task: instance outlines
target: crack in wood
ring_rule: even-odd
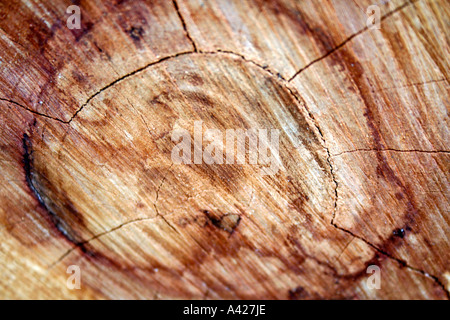
[[[172,0],[172,2],[174,6],[178,16],[181,22],[187,38],[188,38],[192,45],[194,49],[194,52],[198,52],[197,46],[196,46],[195,42],[191,36],[187,28],[187,26],[183,17],[180,11],[178,4],[176,0]]]
[[[414,153],[435,154],[449,154],[450,152],[450,151],[444,150],[426,150],[410,149],[406,150],[390,148],[377,149],[365,148],[360,148],[362,149],[347,150],[336,154],[332,154],[331,157],[336,157],[340,156],[344,154],[352,153],[365,152],[389,152],[408,153]]]
[[[358,36],[371,29],[366,26],[364,28],[355,33],[348,37],[342,42],[338,45],[323,55],[315,59],[307,64],[296,72],[293,76],[288,79],[288,82],[291,82],[293,79],[316,63],[326,58],[335,52],[343,47],[349,42]],[[380,23],[391,16],[412,4],[420,0],[412,0],[407,2],[387,13],[380,17]]]
[[[1,101],[4,101],[15,105],[38,116],[41,116],[50,119],[55,120],[62,123],[66,123],[63,120],[47,115],[43,113],[38,112],[27,107],[13,100],[5,98],[0,98]]]
[[[176,0],[172,0],[187,36],[192,43],[194,51],[183,52],[168,56],[148,64],[115,80],[102,88],[89,97],[71,117],[68,122],[30,109],[14,101],[4,98],[0,98],[0,100],[14,104],[36,115],[55,120],[62,123],[69,124],[82,110],[93,99],[104,91],[125,79],[161,62],[180,56],[194,53],[205,54],[229,54],[239,57],[245,61],[254,65],[287,83],[291,81],[298,75],[316,63],[326,58],[343,47],[354,38],[368,30],[370,28],[366,27],[349,37],[340,44],[322,56],[312,61],[298,71],[288,80],[284,79],[280,74],[276,74],[272,71],[266,65],[262,65],[248,58],[241,54],[225,50],[218,50],[214,52],[206,52],[198,51],[195,43],[189,33],[185,22],[178,7]],[[400,150],[387,148],[379,149],[358,149],[346,151],[336,154],[331,154],[328,148],[324,137],[322,131],[314,117],[303,101],[303,105],[314,124],[322,140],[324,149],[327,153],[327,162],[330,168],[330,175],[335,186],[334,190],[335,194],[333,213],[331,223],[334,227],[350,235],[363,241],[371,247],[377,252],[395,261],[401,265],[432,279],[449,295],[449,293],[437,277],[429,274],[422,270],[408,265],[405,261],[395,257],[381,248],[379,248],[365,239],[339,226],[335,222],[335,218],[338,200],[338,184],[331,161],[331,157],[336,157],[346,153],[361,152],[384,152],[388,151],[397,152],[444,153],[449,153],[449,151],[441,150]],[[37,189],[35,187],[32,178],[32,149],[28,135],[24,134],[23,141],[25,174],[27,183],[33,193],[40,203],[52,217],[54,215],[45,203]],[[58,227],[58,218],[54,217],[56,226],[60,232],[64,234],[75,246],[58,259],[52,266],[63,260],[67,256],[78,247],[81,248],[86,244],[92,241],[117,230],[127,225],[143,221],[156,219],[155,217],[135,219],[130,221],[125,222],[111,229],[98,234],[86,240],[79,242],[73,240],[64,228]],[[161,182],[157,190],[154,205],[158,216],[162,218],[172,229],[179,233],[159,212],[156,204],[159,197],[159,192],[171,167],[170,167]],[[381,17],[382,21],[416,1],[409,1],[386,14]],[[286,86],[290,93],[297,101],[301,102],[297,96],[290,88]],[[235,226],[239,224],[240,218]],[[202,247],[206,252],[208,251]]]

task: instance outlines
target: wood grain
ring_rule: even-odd
[[[207,1],[179,0],[175,1],[80,1],[82,30],[70,30],[65,26],[67,1],[21,1],[0,3],[0,123],[0,234],[0,299],[427,299],[449,299],[449,231],[448,29],[450,10],[448,2],[439,0],[381,2],[381,29],[366,27],[368,1]],[[172,161],[173,131],[182,127],[193,137],[196,121],[205,129],[279,129],[279,170],[273,175],[264,174],[264,164],[177,164]],[[66,285],[69,265],[81,266],[81,290],[70,290]],[[367,283],[371,264],[381,268],[381,289],[371,289]],[[205,150],[208,143],[191,147]]]

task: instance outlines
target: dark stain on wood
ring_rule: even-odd
[[[333,64],[339,64],[343,66],[351,78],[359,92],[360,97],[362,98],[365,106],[364,116],[372,137],[373,145],[374,150],[381,150],[385,148],[384,141],[379,127],[380,125],[377,103],[373,97],[374,93],[369,79],[364,74],[364,69],[356,57],[344,47],[333,55],[331,55]],[[409,186],[403,183],[389,164],[386,156],[380,151],[375,153],[378,164],[376,169],[378,177],[383,179],[397,186],[400,190],[397,197],[402,199],[405,203],[406,209],[403,215],[404,226],[398,229],[409,229],[414,222],[419,213],[414,195]],[[385,252],[389,252],[395,247],[401,244],[400,240],[404,237],[398,237],[394,232],[389,238],[383,241],[379,248]],[[389,104],[389,101],[384,102]]]
[[[41,206],[47,213],[54,226],[66,240],[75,245],[77,245],[82,242],[80,235],[71,227],[78,224],[81,228],[85,228],[84,220],[81,214],[77,212],[75,207],[71,201],[65,195],[65,206],[64,210],[59,210],[54,204],[50,204],[51,199],[42,192],[43,185],[39,184],[36,178],[40,175],[34,171],[33,162],[33,149],[31,140],[27,133],[24,133],[22,142],[23,150],[23,163],[25,174],[25,180],[30,190]],[[70,216],[70,220],[68,221],[56,212],[64,212]]]
[[[218,228],[224,230],[229,233],[232,234],[238,226],[241,220],[241,216],[238,214],[231,214],[231,213],[223,215],[218,218],[213,215],[207,210],[203,210],[203,212],[212,224],[213,225]]]

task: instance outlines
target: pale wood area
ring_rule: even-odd
[[[390,1],[375,3],[366,0],[280,1],[249,0],[103,1],[80,1],[82,30],[71,30],[66,27],[68,1],[4,1],[0,6],[0,298],[27,298],[250,299],[448,299],[450,287],[449,142],[449,49],[450,3],[444,0]],[[241,129],[260,128],[280,130],[279,156],[283,167],[274,175],[264,175],[260,164],[174,164],[170,155],[176,143],[170,138],[174,129],[185,128],[193,135],[194,121],[202,121],[204,129]],[[366,28],[366,7],[377,3],[381,10],[381,30]],[[81,267],[81,290],[69,290],[66,285],[68,265]],[[367,267],[374,264],[381,268],[381,289],[369,289]]]

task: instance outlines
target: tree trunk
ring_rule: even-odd
[[[372,16],[366,14],[370,0],[296,1],[292,0],[142,1],[80,1],[81,29],[68,28],[71,1],[25,1],[0,3],[0,144],[0,237],[0,298],[272,299],[448,299],[450,290],[449,139],[448,120],[450,3],[444,0],[386,1],[378,3]],[[232,134],[248,134],[245,145],[230,143]],[[379,29],[367,23],[379,8]],[[75,288],[77,272],[71,265],[80,268],[80,289]],[[239,146],[245,147],[245,157],[238,158]]]

